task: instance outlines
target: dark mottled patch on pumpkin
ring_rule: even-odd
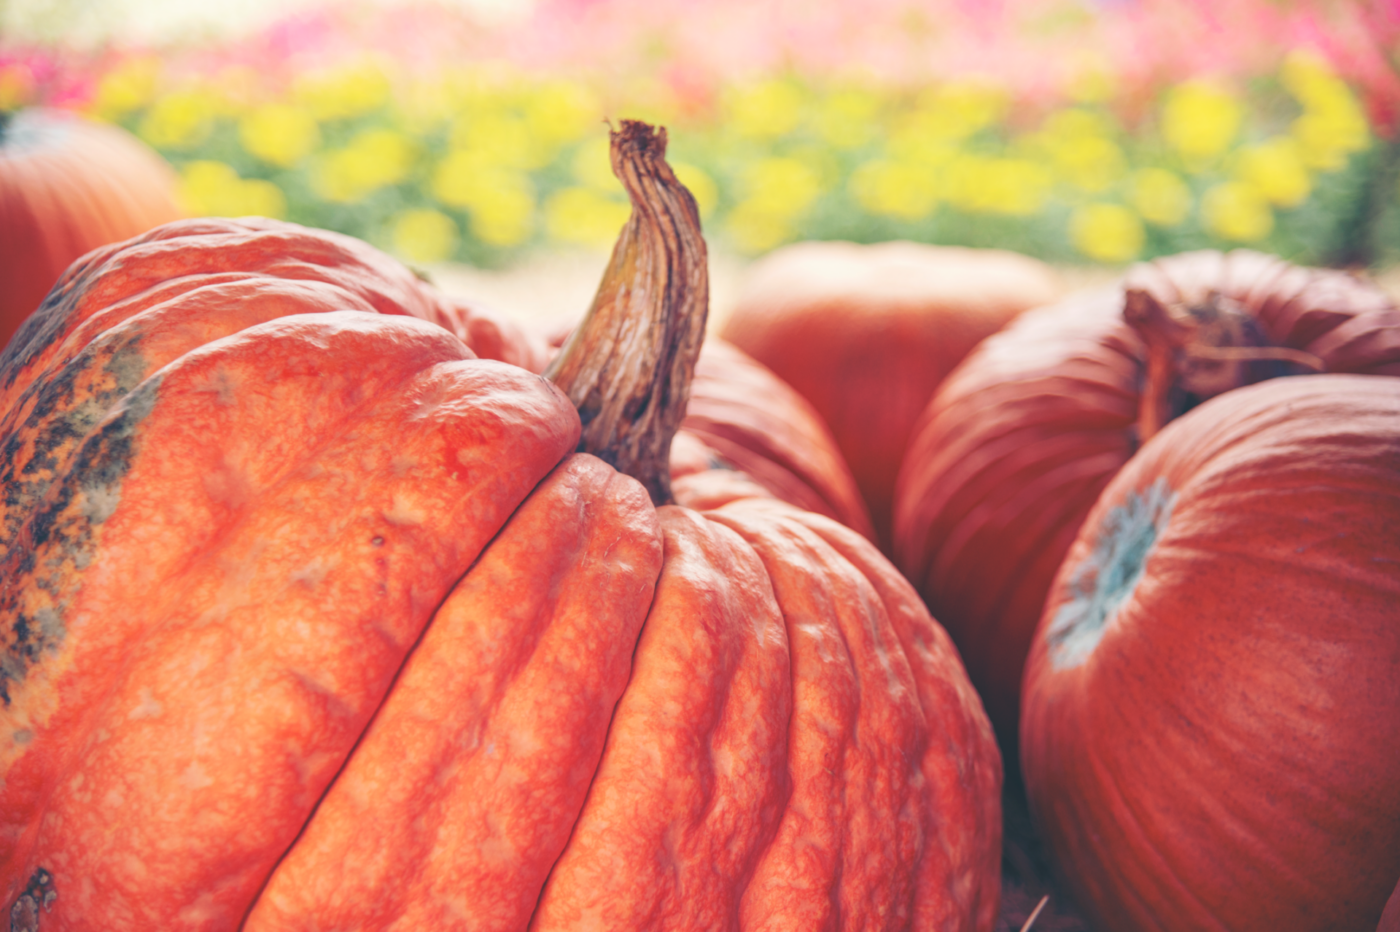
[[[17,407],[29,406],[30,416],[4,439],[0,478],[0,559],[17,539],[21,529],[43,500],[51,484],[60,479],[78,447],[97,424],[142,382],[149,366],[142,351],[142,333],[138,330],[122,330],[100,337],[47,378],[35,382],[24,393]]]
[[[10,932],[39,932],[42,914],[50,912],[58,896],[51,873],[47,869],[40,867],[32,875],[25,889],[12,906],[10,912]]]
[[[7,707],[13,699],[12,685],[22,681],[46,655],[59,651],[66,634],[66,611],[81,582],[81,571],[91,564],[100,546],[100,527],[115,511],[121,496],[121,485],[139,452],[139,428],[154,408],[161,380],[158,375],[144,381],[121,401],[116,412],[86,438],[73,456],[71,468],[55,482],[51,492],[24,525],[14,547],[0,558],[0,571],[15,583],[0,590],[0,617],[11,619],[0,649],[0,699]],[[28,591],[32,597],[21,603],[21,595]]]

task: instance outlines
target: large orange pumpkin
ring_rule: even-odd
[[[979,341],[995,332],[1023,310],[1053,301],[1062,291],[1054,271],[1036,259],[1009,252],[895,242],[866,245],[842,242],[805,242],[778,249],[753,265],[718,333],[762,363],[809,401],[830,429],[866,501],[880,546],[888,552],[895,480],[913,424],[941,381]]]
[[[0,778],[0,882],[10,914],[48,930],[719,928],[990,929],[997,910],[1000,767],[990,728],[951,645],[911,589],[863,537],[833,521],[763,496],[702,513],[668,504],[666,463],[704,328],[705,253],[693,202],[664,164],[665,135],[629,122],[614,137],[614,163],[635,203],[593,309],[548,374],[472,357],[448,304],[361,243],[270,221],[203,221],[165,227],[75,266],[0,362],[6,457],[0,615],[5,621]]]
[[[91,249],[134,236],[183,215],[175,200],[176,174],[155,152],[122,129],[57,110],[32,108],[0,113],[0,282],[0,349],[40,302],[69,264]]]
[[[1310,374],[1243,387],[1213,398],[1168,425],[1137,452],[1099,497],[1055,579],[1026,666],[1020,756],[1029,800],[1055,864],[1096,930],[1318,930],[1375,928],[1400,873],[1400,500],[1400,377]]]
[[[900,475],[895,514],[895,561],[956,641],[1006,748],[1014,749],[1023,663],[1051,581],[1085,516],[1106,484],[1150,432],[1206,397],[1273,375],[1314,370],[1400,374],[1400,311],[1376,285],[1344,272],[1299,267],[1255,251],[1187,253],[1135,266],[1120,284],[1087,292],[1027,313],[978,347],[942,386],[919,419]]]

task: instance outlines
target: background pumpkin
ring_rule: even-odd
[[[989,726],[950,644],[909,587],[867,541],[835,522],[767,499],[737,501],[708,516],[647,501],[665,495],[665,464],[704,325],[704,249],[693,204],[662,161],[665,140],[637,123],[614,136],[614,161],[637,205],[588,321],[551,375],[581,397],[582,419],[559,389],[527,370],[473,356],[452,330],[451,306],[364,244],[268,221],[197,221],[165,228],[80,262],[0,360],[7,462],[0,612],[6,620],[1,878],[12,915],[41,915],[44,929],[303,928],[310,922],[372,928],[574,928],[585,914],[618,928],[821,926],[990,929],[997,911],[1000,767]],[[639,483],[574,446],[603,436],[603,453],[629,468],[662,465]],[[618,335],[646,334],[650,348],[616,343]]]
[[[91,249],[134,236],[183,215],[175,200],[176,174],[155,152],[120,127],[98,123],[64,112],[39,107],[0,113],[0,279],[6,284],[0,291],[0,347],[4,346],[23,320],[34,311],[69,264]]]
[[[1400,868],[1400,605],[1400,378],[1318,375],[1272,381],[1224,393],[1166,426],[1114,477],[1092,510],[1054,582],[1026,666],[1021,762],[1032,808],[1063,879],[1096,928],[1106,930],[1366,929],[1376,926]]]
[[[880,546],[889,552],[894,483],[913,424],[940,382],[972,347],[1024,310],[1059,298],[1063,289],[1052,269],[1040,261],[1009,252],[895,242],[868,245],[840,242],[807,242],[779,248],[752,265],[718,334],[763,363],[811,403],[831,431],[867,504]]]
[[[979,346],[941,387],[918,420],[899,478],[895,517],[895,560],[957,643],[1006,749],[1014,752],[1023,663],[1052,578],[1093,502],[1142,441],[1145,405],[1165,421],[1200,401],[1175,367],[1193,370],[1193,379],[1217,378],[1217,391],[1286,372],[1309,371],[1293,360],[1309,357],[1328,371],[1400,374],[1400,311],[1376,285],[1345,272],[1301,268],[1262,253],[1241,251],[1188,253],[1137,265],[1119,285],[1076,295],[1027,313]],[[1189,353],[1163,342],[1161,319],[1132,325],[1123,316],[1129,302],[1144,313],[1153,308],[1209,318],[1219,339],[1236,339],[1239,352],[1274,354],[1274,358],[1220,359],[1234,350],[1198,346]],[[1163,369],[1149,377],[1154,340]]]

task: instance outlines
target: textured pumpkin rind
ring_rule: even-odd
[[[913,928],[993,928],[1000,905],[1002,759],[981,701],[969,681],[957,651],[945,630],[932,618],[914,588],[869,541],[815,514],[791,514],[790,519],[807,527],[860,573],[876,592],[913,672],[926,722],[927,744],[921,765],[930,799],[924,814],[930,819],[926,834],[928,849],[916,893]],[[748,508],[766,507],[752,502]]]
[[[710,337],[701,348],[682,429],[705,443],[724,463],[745,474],[777,498],[806,510],[830,516],[872,540],[875,536],[868,511],[848,467],[825,424],[811,405],[767,368],[727,342]],[[672,481],[687,474],[672,457]]]
[[[1400,745],[1394,725],[1400,718],[1400,562],[1400,379],[1325,375],[1279,380],[1232,391],[1174,421],[1138,453],[1102,494],[1055,580],[1026,668],[1021,758],[1033,810],[1065,881],[1098,929],[1354,929],[1374,926],[1400,872]],[[1047,634],[1110,514],[1161,480],[1175,501],[1131,592],[1105,619],[1101,639],[1081,664],[1053,660]]]
[[[566,844],[592,781],[617,700],[628,683],[632,654],[661,569],[662,545],[656,514],[641,486],[589,455],[569,457],[535,490],[442,604],[359,744],[293,848],[276,870],[243,928],[247,930],[304,929],[312,919],[322,927],[425,932],[462,927],[509,932],[526,928],[546,879]]]
[[[912,592],[866,539],[829,519],[762,497],[701,514],[678,508],[660,509],[669,558],[637,654],[632,683],[621,701],[589,801],[530,928],[766,929],[772,928],[991,929],[999,900],[1000,764],[987,722],[950,646]]]
[[[19,523],[41,501],[54,477],[63,475],[79,444],[112,407],[161,367],[205,343],[288,314],[352,310],[414,316],[431,321],[465,339],[471,337],[468,312],[447,305],[404,268],[357,240],[271,220],[195,220],[166,225],[140,238],[98,250],[73,267],[0,356],[0,544],[0,556],[17,538]]]
[[[1135,266],[1118,287],[1075,296],[1023,316],[974,351],[940,388],[915,426],[896,489],[894,558],[959,646],[1006,747],[1014,749],[1022,664],[1054,574],[1096,496],[1138,446],[1136,427],[1147,352],[1140,335],[1116,318],[1125,289],[1142,289],[1164,304],[1199,304],[1214,292],[1240,304],[1259,323],[1270,343],[1315,355],[1327,370],[1382,375],[1400,374],[1400,309],[1373,283],[1345,272],[1299,267],[1256,251],[1194,251]]]
[[[1078,526],[1108,480],[1132,454],[1142,343],[1120,317],[1121,299],[1116,288],[1028,312],[979,346],[948,378],[919,421],[899,479],[895,531],[896,562],[952,637],[1005,745],[1014,749],[1022,664],[1042,608],[1043,597]]]
[[[578,441],[579,418],[558,389],[516,367],[475,359],[459,338],[465,316],[370,250],[275,223],[218,221],[169,230],[79,263],[22,345],[2,358],[7,433],[24,459],[10,476],[0,609],[8,614],[0,878],[16,911],[42,904],[44,929],[190,928],[304,928],[340,918],[372,928],[458,928],[463,875],[496,895],[500,928],[519,928],[522,914],[537,928],[606,919],[605,927],[789,927],[797,916],[860,928],[990,928],[995,912],[999,831],[995,746],[951,648],[888,564],[855,531],[777,503],[734,502],[718,521],[672,506],[658,512],[667,563],[657,578],[657,518],[635,484],[586,456],[571,457],[533,499],[526,496]],[[482,604],[568,564],[567,546],[531,562],[553,532],[597,557],[563,601],[610,602],[583,651],[604,653],[589,702],[559,676],[553,693],[593,735],[550,759],[569,776],[545,791],[562,794],[546,825],[507,781],[471,784],[475,759],[447,734],[409,740],[424,702],[450,702],[464,626],[482,633]],[[469,681],[489,693],[507,744],[521,735],[508,711],[522,698],[532,717],[547,691],[510,689],[507,668]],[[252,265],[281,250],[286,263],[258,265],[267,296],[202,237],[221,238]],[[624,660],[633,671],[611,720],[596,776],[588,767]],[[325,859],[341,860],[357,842],[352,894],[326,880]],[[387,850],[373,831],[387,804],[408,840]],[[456,736],[488,734],[496,719],[457,708]],[[503,833],[494,790],[518,801],[522,834]],[[350,310],[337,310],[336,264],[346,264]],[[527,628],[517,643],[548,652],[549,631],[534,639]],[[532,771],[544,762],[534,747],[513,745]],[[560,507],[592,529],[573,535]],[[637,611],[651,604],[639,642]]]
[[[10,631],[31,638],[6,644],[8,658],[24,650],[30,663],[11,687],[5,714],[3,883],[12,898],[38,867],[52,874],[61,899],[49,923],[81,929],[95,912],[110,923],[218,929],[238,919],[347,756],[413,642],[446,592],[527,492],[577,440],[577,418],[561,394],[522,370],[474,359],[450,333],[422,321],[355,314],[319,314],[273,321],[186,355],[143,384],[80,449],[76,465],[28,526],[26,546],[10,551],[3,609],[18,616]],[[33,644],[34,623],[40,620],[44,643]],[[101,893],[62,898],[89,885]]]
[[[1057,299],[1063,291],[1052,269],[1035,259],[1006,251],[931,246],[899,241],[867,245],[837,242],[802,242],[775,251],[754,267],[718,334],[763,363],[810,402],[831,432],[865,500],[881,548],[889,552],[895,480],[915,421],[940,382],[979,341],[995,332],[1022,311]]]
[[[39,136],[31,147],[0,142],[0,265],[0,277],[6,284],[0,295],[0,349],[4,346],[69,265],[93,249],[132,237],[184,215],[175,198],[177,175],[153,150],[120,128],[90,121],[71,114],[37,108],[19,112],[8,132]]]

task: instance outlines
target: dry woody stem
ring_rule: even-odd
[[[1138,435],[1141,443],[1157,433],[1167,422],[1182,413],[1188,400],[1200,401],[1262,379],[1295,370],[1319,372],[1326,368],[1315,355],[1287,347],[1269,345],[1258,325],[1242,306],[1219,292],[1211,292],[1203,303],[1192,306],[1164,304],[1145,289],[1128,289],[1125,295],[1124,319],[1137,330],[1147,345],[1145,384],[1140,401]]]
[[[611,135],[611,166],[632,200],[632,214],[619,236],[591,308],[545,374],[574,402],[584,426],[578,450],[592,453],[642,482],[657,505],[672,502],[669,471],[669,445],[684,415],[696,359],[703,339],[708,308],[707,254],[696,203],[665,161],[666,131],[635,121],[625,121]]]

